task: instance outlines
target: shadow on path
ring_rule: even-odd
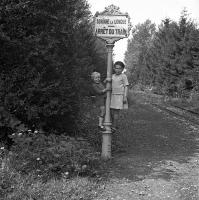
[[[114,140],[119,140],[125,147],[127,152],[113,155],[114,157],[113,162],[110,168],[110,175],[119,178],[126,178],[135,181],[142,180],[148,178],[156,179],[161,178],[167,180],[178,177],[182,174],[188,173],[192,162],[199,154],[199,139],[197,127],[192,126],[186,122],[165,113],[154,108],[149,105],[139,104],[134,104],[129,109],[129,110],[121,114],[120,128],[118,132],[113,135]]]

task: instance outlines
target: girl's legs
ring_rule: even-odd
[[[101,128],[103,128],[103,124],[105,112],[105,106],[100,106],[100,110],[99,121],[99,125],[97,125]]]
[[[119,109],[111,109],[111,114],[112,126],[113,128],[117,128],[118,124],[119,114]]]

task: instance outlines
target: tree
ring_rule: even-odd
[[[180,93],[184,86],[186,79],[193,79],[193,72],[198,68],[194,63],[193,54],[197,54],[198,47],[192,47],[197,45],[197,30],[196,26],[187,16],[187,12],[183,10],[179,23],[173,22],[169,19],[165,19],[159,28],[158,32],[156,33],[150,50],[148,56],[147,64],[151,69],[154,75],[154,85],[155,85],[171,95],[175,92]]]
[[[153,36],[155,32],[155,24],[152,24],[150,20],[146,20],[143,24],[138,24],[132,31],[132,39],[129,39],[128,42],[127,50],[125,53],[125,62],[131,78],[130,77],[131,82],[140,82],[145,85],[150,84],[150,76],[149,71],[146,64],[147,54],[149,48],[151,44]]]
[[[199,75],[198,62],[199,53],[198,38],[198,29],[196,24],[189,18],[186,10],[183,9],[179,22],[172,21],[168,18],[164,19],[159,26],[157,31],[155,31],[155,27],[149,20],[142,24],[138,24],[134,29],[132,35],[134,36],[128,42],[127,50],[125,56],[125,60],[131,76],[131,81],[145,85],[150,85],[155,86],[160,93],[172,95],[176,93],[180,93],[187,88],[187,82],[192,83],[193,87],[198,84]]]
[[[92,71],[96,62],[93,58],[101,57],[96,50],[96,40],[92,34],[92,27],[90,21],[90,13],[88,3],[84,0],[54,0],[50,1],[44,0],[36,0],[32,1],[24,0],[3,0],[0,4],[0,43],[1,47],[0,62],[0,97],[1,95],[0,103],[4,111],[7,112],[29,127],[41,127],[47,130],[65,131],[70,135],[77,129],[76,124],[76,118],[78,114],[80,97],[85,89],[81,87],[82,83],[80,80],[86,81],[88,78],[87,74]],[[4,126],[11,126],[5,119],[3,123]]]

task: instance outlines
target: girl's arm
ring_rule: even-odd
[[[103,94],[107,91],[106,87],[105,89],[100,89],[94,85],[93,88],[96,94]]]
[[[128,90],[128,86],[125,86],[124,89],[124,94],[123,103],[127,103]]]
[[[128,91],[128,85],[129,85],[127,77],[124,73],[123,75],[124,87],[124,103],[128,102],[127,101]]]
[[[127,97],[128,95],[128,86],[127,84],[124,88],[124,97]]]

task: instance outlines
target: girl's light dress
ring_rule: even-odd
[[[127,77],[124,73],[118,75],[114,74],[112,76],[112,86],[111,103],[110,108],[115,109],[128,109],[128,102],[124,103],[126,104],[123,103],[125,86],[127,86],[129,85]]]

